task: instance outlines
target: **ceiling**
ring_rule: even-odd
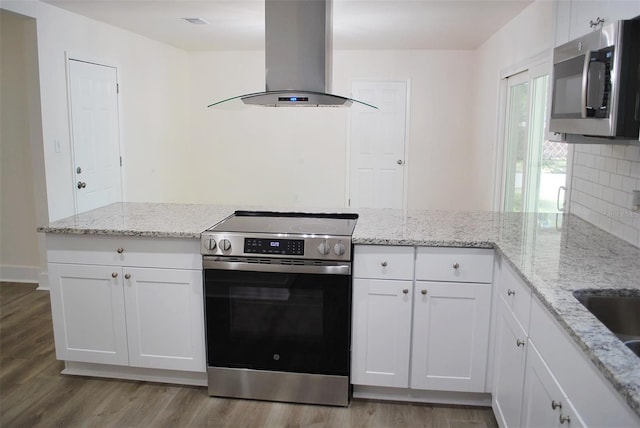
[[[533,0],[333,0],[333,49],[475,49],[530,4]],[[264,0],[42,0],[58,7],[110,24],[187,51],[220,50],[264,50]],[[210,25],[193,25],[180,18],[198,17],[208,21]]]

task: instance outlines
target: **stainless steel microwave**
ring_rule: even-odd
[[[555,48],[553,55],[553,83],[549,129],[554,132],[613,138],[638,139],[640,130],[640,20],[625,20],[611,23],[598,30]]]

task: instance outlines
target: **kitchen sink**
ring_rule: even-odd
[[[595,316],[636,354],[640,357],[640,294],[637,290],[627,291],[622,290],[620,294],[612,295],[601,292],[581,291],[574,292],[574,296]]]

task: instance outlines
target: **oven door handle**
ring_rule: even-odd
[[[323,264],[315,265],[276,264],[254,263],[239,261],[229,261],[216,257],[203,257],[203,267],[205,270],[210,269],[247,271],[264,272],[291,273],[324,274],[351,275],[351,263],[339,262],[332,263],[330,262],[323,262]]]

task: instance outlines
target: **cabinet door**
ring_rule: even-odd
[[[447,283],[418,281],[415,285],[414,298],[414,313],[411,388],[450,391],[484,392],[489,335],[491,290],[491,284],[463,283]]]
[[[202,271],[165,269],[150,269],[123,267],[130,366],[205,372],[204,344],[204,329]]]
[[[531,340],[528,345],[524,387],[522,425],[528,427],[560,427],[564,425],[574,427],[581,427],[585,425],[575,411],[572,404],[568,399]]]
[[[352,384],[408,388],[409,359],[411,331],[411,281],[402,281],[363,279],[354,279],[353,294],[353,302],[352,367]]]
[[[570,40],[586,34],[596,28],[600,28],[600,26],[594,27],[590,26],[590,21],[595,21],[599,18],[604,19],[605,25],[621,19],[632,19],[640,14],[640,2],[627,0],[571,0],[571,7],[570,32]]]
[[[523,390],[526,340],[526,335],[507,306],[499,299],[499,313],[497,328],[497,334],[496,353],[494,365],[495,374],[492,406],[497,419],[502,427],[513,427],[520,426],[520,422]]]
[[[57,358],[62,360],[119,365],[128,365],[127,339],[121,269],[113,267],[49,263],[50,290],[55,344]]]

